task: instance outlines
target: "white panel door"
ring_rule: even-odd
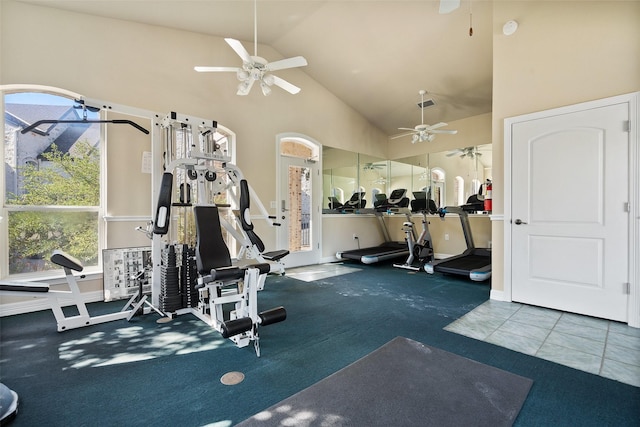
[[[628,103],[612,105],[512,124],[512,221],[511,225],[512,247],[512,299],[519,302],[625,322],[628,318],[629,246],[628,180],[629,162]]]

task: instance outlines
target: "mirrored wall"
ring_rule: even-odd
[[[331,212],[333,208],[346,204],[351,200],[351,205],[361,208],[373,208],[377,198],[384,198],[396,189],[407,189],[407,197],[414,199],[413,192],[426,192],[428,197],[434,200],[438,207],[464,205],[473,196],[482,191],[481,186],[485,181],[491,179],[492,167],[491,145],[487,144],[442,152],[419,155],[395,160],[387,160],[330,147],[323,147],[323,208],[325,213]]]

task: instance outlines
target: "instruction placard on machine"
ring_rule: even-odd
[[[103,277],[104,297],[105,301],[110,301],[122,299],[129,299],[139,290],[140,280],[142,281],[143,290],[143,294],[151,294],[152,254],[151,247],[134,247],[132,248],[104,249],[102,253],[103,257]]]

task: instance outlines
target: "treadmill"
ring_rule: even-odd
[[[375,214],[384,236],[385,242],[380,245],[373,247],[338,252],[335,256],[339,259],[346,259],[355,260],[365,264],[370,264],[402,257],[407,257],[409,254],[408,244],[404,241],[400,242],[392,241],[385,223],[384,222],[383,213],[400,213],[401,207],[406,207],[409,201],[406,195],[406,189],[396,189],[391,194],[385,203],[381,203],[375,210]],[[409,222],[410,214],[407,209],[405,213]]]
[[[467,248],[462,254],[440,260],[436,260],[425,264],[424,268],[426,272],[430,274],[439,273],[461,275],[467,277],[473,281],[483,281],[488,280],[491,276],[491,250],[486,248],[476,248],[474,244],[467,212],[461,207],[447,207],[439,211],[440,218],[444,218],[446,213],[457,213],[460,219],[467,247]]]

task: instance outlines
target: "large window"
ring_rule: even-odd
[[[3,154],[4,184],[2,188],[2,231],[6,238],[1,239],[3,256],[0,268],[1,276],[45,271],[56,268],[48,261],[54,249],[62,249],[79,259],[85,267],[97,266],[99,259],[99,226],[101,173],[100,169],[101,131],[99,123],[82,123],[82,119],[97,118],[97,113],[88,110],[68,96],[31,91],[3,92],[4,110],[4,147]],[[43,120],[47,122],[33,126]]]

